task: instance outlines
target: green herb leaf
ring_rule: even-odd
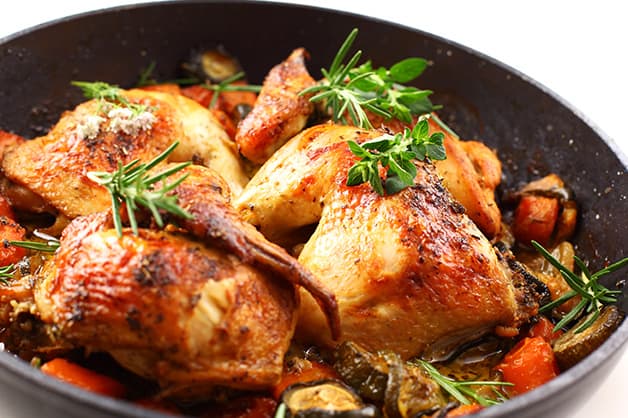
[[[417,172],[413,160],[423,160],[427,158],[441,160],[446,158],[445,150],[443,146],[443,134],[439,132],[429,134],[428,121],[425,119],[418,122],[412,130],[406,129],[403,134],[390,135],[385,134],[360,144],[353,141],[348,141],[349,148],[354,155],[361,159],[349,169],[347,176],[347,186],[355,186],[367,182],[371,184],[372,188],[380,195],[384,196],[384,191],[389,195],[396,193],[413,184]],[[387,177],[383,182],[378,172],[380,166],[387,169]]]
[[[80,88],[86,98],[99,100],[104,103],[108,103],[113,106],[131,109],[134,115],[138,115],[148,110],[148,106],[129,102],[123,95],[123,90],[116,85],[112,85],[101,81],[90,82],[82,81],[72,81],[71,84]]]
[[[239,72],[216,84],[208,84],[206,83],[201,86],[206,89],[215,92],[209,105],[209,108],[213,108],[216,106],[220,93],[227,91],[245,91],[257,93],[261,91],[262,86],[256,85],[237,85],[233,84],[234,82],[244,78],[245,74],[244,72]]]
[[[358,62],[362,54],[359,50],[345,63],[350,49],[357,36],[358,30],[354,28],[341,46],[328,69],[321,69],[324,78],[318,85],[302,90],[300,95],[311,94],[310,102],[320,102],[335,122],[348,123],[347,114],[354,125],[367,129],[373,128],[366,112],[367,110],[386,119],[395,118],[410,124],[413,117],[429,113],[438,108],[431,104],[428,97],[432,92],[402,85],[420,76],[427,66],[427,60],[420,58],[407,58],[393,65],[389,70],[383,67],[374,69],[370,61],[358,66]]]
[[[0,283],[6,286],[8,286],[10,282],[6,279],[12,278],[16,270],[16,268],[13,264],[9,264],[9,265],[1,267],[0,268]]]
[[[38,251],[43,252],[48,252],[52,253],[56,251],[60,246],[59,241],[49,241],[45,242],[31,241],[8,241],[11,245],[24,248]]]
[[[181,163],[155,175],[150,175],[149,171],[167,158],[170,153],[176,148],[179,142],[174,142],[171,146],[148,163],[140,164],[139,160],[135,160],[125,165],[119,164],[117,170],[112,173],[106,172],[89,172],[87,175],[90,180],[107,188],[111,196],[114,224],[118,236],[122,238],[122,222],[120,214],[121,205],[125,202],[130,225],[134,234],[138,235],[138,226],[135,212],[142,206],[150,211],[158,226],[163,227],[163,221],[159,211],[160,209],[173,214],[182,218],[191,219],[192,215],[177,205],[177,197],[168,193],[175,189],[188,175],[181,176],[178,180],[170,184],[164,183],[160,189],[155,189],[154,184],[160,181],[165,182],[168,177],[189,166],[191,162]]]
[[[550,264],[556,268],[572,290],[559,298],[541,307],[539,312],[547,312],[576,296],[581,296],[580,302],[555,325],[554,331],[562,329],[585,314],[589,316],[574,332],[579,333],[588,328],[600,314],[603,305],[610,304],[617,302],[616,295],[622,292],[618,290],[609,290],[597,280],[602,276],[614,272],[628,264],[628,257],[614,263],[592,274],[584,262],[575,255],[573,259],[582,272],[582,276],[578,276],[561,263],[537,241],[531,241],[532,245]]]

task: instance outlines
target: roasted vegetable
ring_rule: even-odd
[[[511,382],[513,386],[506,388],[510,395],[518,395],[531,390],[549,381],[558,375],[559,371],[551,345],[541,337],[528,338],[523,339],[517,344],[513,348],[504,358],[502,362],[495,368],[503,374],[504,381]]]
[[[192,51],[187,62],[183,63],[181,66],[186,73],[190,76],[195,77],[202,81],[207,80],[216,83],[220,82],[228,78],[241,71],[241,67],[237,59],[231,56],[224,48],[220,47],[216,49],[199,51],[199,50]]]
[[[364,398],[381,405],[385,415],[389,418],[406,418],[418,416],[428,411],[432,412],[445,403],[443,396],[438,385],[428,377],[422,368],[405,362],[398,355],[391,352],[386,352],[375,354],[367,351],[355,343],[345,342],[337,349],[334,367],[346,382],[352,387]]]
[[[286,407],[286,416],[296,418],[366,418],[377,417],[380,413],[374,405],[365,405],[357,394],[349,387],[337,380],[324,380],[302,384],[295,384],[284,391],[281,400]]]
[[[520,199],[514,214],[512,229],[515,237],[522,244],[529,245],[532,240],[536,241],[545,246],[550,246],[570,238],[576,227],[577,209],[575,202],[571,197],[572,193],[568,190],[561,178],[554,174],[551,174],[538,180],[529,183],[518,192],[516,196]]]
[[[553,347],[556,359],[561,370],[568,369],[583,359],[600,346],[613,332],[622,322],[625,316],[615,305],[608,305],[603,308],[601,313],[597,320],[589,327],[579,333],[574,332],[580,325],[589,318],[585,316],[581,321],[560,337],[554,342]]]
[[[49,375],[71,384],[78,386],[86,390],[108,396],[119,398],[123,397],[126,393],[126,389],[124,385],[110,377],[98,373],[62,358],[57,358],[46,363],[41,367],[41,371]]]
[[[388,379],[388,364],[379,356],[371,353],[361,347],[357,344],[352,342],[345,342],[338,347],[335,353],[336,360],[333,366],[347,384],[357,391],[363,398],[376,403],[383,403],[385,395]]]
[[[279,382],[273,387],[272,392],[274,398],[279,399],[286,388],[298,383],[304,383],[329,379],[336,379],[339,377],[335,370],[328,364],[299,357],[293,357],[286,362],[283,373]]]

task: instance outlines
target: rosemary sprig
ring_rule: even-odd
[[[554,331],[561,329],[582,315],[588,315],[588,319],[573,331],[578,334],[591,326],[601,313],[601,309],[605,305],[617,302],[615,295],[620,294],[620,290],[611,290],[599,283],[599,277],[613,272],[628,264],[628,256],[594,273],[590,272],[584,261],[574,255],[574,261],[581,271],[583,276],[577,275],[563,265],[536,241],[531,241],[532,246],[551,264],[559,271],[572,290],[553,301],[541,307],[539,312],[547,312],[576,296],[581,296],[581,301],[555,325]]]
[[[16,270],[15,266],[13,264],[9,264],[9,265],[1,267],[0,268],[0,283],[5,286],[9,285],[9,283],[7,279],[12,278]]]
[[[421,365],[431,378],[445,391],[462,404],[468,405],[474,403],[484,406],[488,406],[502,403],[506,398],[503,393],[497,390],[496,387],[511,386],[514,384],[508,382],[494,381],[457,381],[440,373],[433,365],[423,360],[417,359],[416,364]],[[487,398],[471,388],[471,386],[492,386],[497,393],[496,399]]]
[[[108,103],[114,106],[119,107],[128,108],[136,116],[148,110],[148,106],[141,104],[129,102],[122,94],[123,90],[116,85],[112,85],[101,81],[90,82],[82,81],[72,81],[71,84],[80,88],[86,98],[99,100],[101,103]]]
[[[58,249],[60,245],[59,241],[55,240],[50,240],[45,242],[33,241],[8,241],[8,243],[14,246],[34,250],[36,251],[54,253]]]
[[[158,209],[161,209],[183,218],[191,219],[192,215],[178,205],[176,196],[168,194],[187,178],[187,174],[182,176],[171,184],[167,184],[165,180],[170,176],[190,165],[191,162],[180,163],[156,175],[151,175],[149,171],[167,158],[179,142],[175,142],[163,152],[148,163],[141,163],[136,159],[125,165],[119,164],[117,170],[111,173],[107,172],[89,172],[87,175],[90,180],[107,188],[111,196],[114,225],[119,237],[122,237],[122,220],[120,214],[122,203],[126,204],[126,208],[130,225],[134,234],[138,235],[138,226],[135,213],[140,205],[149,209],[158,226],[163,228],[163,221]],[[155,189],[154,184],[161,181],[165,182],[160,189]]]
[[[367,129],[373,128],[366,112],[369,111],[386,119],[396,118],[405,123],[411,123],[413,116],[427,114],[440,107],[434,106],[427,97],[433,92],[403,85],[419,77],[428,65],[424,58],[407,58],[395,64],[389,69],[383,67],[373,68],[370,61],[357,66],[363,52],[358,51],[345,63],[347,55],[358,34],[358,29],[353,29],[339,49],[329,69],[321,69],[324,79],[316,85],[300,91],[300,95],[311,94],[310,102],[322,102],[334,121],[347,124],[347,113],[354,125]]]
[[[349,169],[347,177],[347,186],[353,186],[368,182],[375,191],[380,195],[396,193],[405,188],[413,185],[417,170],[412,160],[418,160],[422,161],[426,158],[441,160],[446,158],[445,151],[443,144],[444,135],[440,132],[429,134],[428,120],[424,119],[418,122],[412,130],[407,129],[402,133],[393,135],[385,134],[361,144],[348,140],[349,149],[361,159]],[[387,169],[386,180],[382,180],[379,174],[379,164]]]
[[[258,93],[261,91],[262,86],[256,85],[237,85],[232,83],[241,79],[245,76],[245,72],[239,72],[216,84],[201,84],[205,89],[210,90],[214,92],[214,94],[209,105],[210,108],[214,108],[216,106],[220,93],[227,91],[244,91]]]

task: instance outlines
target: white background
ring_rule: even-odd
[[[392,21],[433,33],[480,51],[515,68],[551,89],[573,105],[621,146],[624,153],[628,153],[628,139],[625,131],[628,118],[628,82],[626,78],[628,71],[628,14],[622,1],[542,1],[532,0],[516,2],[500,1],[410,1],[390,0],[368,1],[316,0],[288,0],[289,3],[309,4],[344,10]],[[50,1],[20,0],[16,2],[3,1],[0,7],[0,38],[31,26],[68,15],[133,2],[116,0]],[[627,416],[626,383],[628,379],[628,354],[624,353],[621,362],[604,383],[602,388],[590,388],[594,395],[573,418],[589,418],[593,416],[616,418]]]

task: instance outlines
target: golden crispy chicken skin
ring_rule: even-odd
[[[239,192],[248,179],[241,167],[235,146],[210,112],[195,102],[183,96],[139,90],[131,90],[123,93],[129,102],[147,105],[147,110],[138,115],[130,114],[129,110],[94,100],[79,105],[72,111],[66,112],[48,134],[13,148],[5,154],[2,164],[3,171],[10,180],[32,191],[69,218],[101,211],[110,206],[110,199],[105,188],[96,185],[86,177],[89,171],[114,171],[119,163],[124,164],[136,159],[146,162],[156,156],[177,140],[181,143],[170,156],[170,161],[193,161],[212,167],[224,177],[235,195]]]
[[[345,186],[347,171],[357,160],[346,144],[347,139],[362,142],[379,134],[350,127],[327,124],[308,129],[292,139],[271,157],[249,183],[234,205],[245,218],[273,240],[281,241],[303,226],[318,223],[313,235],[306,241],[298,260],[332,290],[338,302],[343,340],[355,341],[371,350],[391,349],[405,357],[418,354],[429,345],[448,339],[460,338],[501,327],[515,327],[537,311],[538,306],[526,289],[513,284],[514,275],[485,237],[443,186],[432,165],[419,162],[415,186],[390,196],[380,197],[366,184],[355,187]],[[303,294],[297,335],[308,341],[329,346],[335,344],[322,328],[324,317],[308,295]]]
[[[307,96],[300,96],[299,92],[314,85],[315,81],[309,74],[305,66],[306,52],[302,47],[293,51],[289,57],[283,62],[271,69],[265,80],[255,105],[251,111],[240,124],[236,136],[236,140],[241,154],[254,163],[262,164],[280,147],[289,139],[303,129],[310,115],[314,109]]]
[[[216,385],[250,389],[265,388],[275,383],[281,375],[284,355],[290,343],[295,326],[297,299],[293,286],[269,273],[253,267],[225,251],[191,239],[186,235],[142,229],[137,237],[126,229],[122,238],[118,238],[108,214],[100,213],[77,218],[64,230],[59,251],[44,268],[43,278],[36,290],[35,298],[42,320],[56,324],[61,336],[77,345],[92,350],[110,352],[119,363],[142,376],[158,381],[166,396],[191,399],[208,395]]]

